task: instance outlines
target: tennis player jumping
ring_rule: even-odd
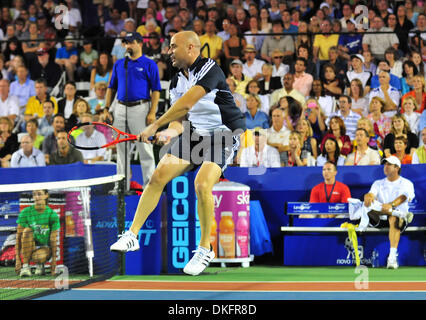
[[[184,272],[191,275],[199,275],[216,256],[210,245],[210,233],[214,212],[214,201],[212,193],[213,187],[218,181],[228,164],[232,162],[239,145],[239,137],[246,129],[244,116],[236,105],[228,86],[223,72],[214,60],[200,57],[201,42],[195,32],[189,31],[183,31],[174,35],[171,40],[169,52],[173,66],[181,70],[173,78],[170,85],[171,108],[162,116],[146,128],[139,136],[140,140],[146,143],[169,143],[172,138],[176,137],[169,150],[161,159],[141,197],[130,229],[119,236],[119,240],[110,247],[112,251],[125,252],[139,250],[139,245],[137,237],[139,231],[148,217],[158,204],[162,191],[168,182],[190,170],[199,169],[194,182],[196,194],[198,199],[197,207],[201,229],[201,238],[194,255],[184,268]],[[168,128],[157,133],[158,128],[168,124]],[[148,140],[150,136],[155,136],[154,141]]]

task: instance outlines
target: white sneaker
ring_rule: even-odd
[[[187,263],[183,270],[184,273],[191,275],[198,275],[205,270],[205,269],[209,264],[215,257],[215,254],[213,250],[209,250],[199,247],[195,250],[192,252],[195,253],[191,260]]]
[[[26,276],[30,277],[32,274],[31,275],[31,270],[29,266],[25,267],[22,267],[20,271],[20,277],[26,277]]]
[[[38,276],[44,275],[45,273],[45,271],[44,264],[37,264],[36,267],[36,269],[34,274]]]
[[[140,246],[139,245],[139,241],[135,235],[129,230],[118,236],[119,240],[112,245],[111,244],[110,251],[124,252],[135,251],[139,250]]]
[[[409,212],[407,212],[403,214],[399,220],[399,228],[402,228],[404,220],[406,222],[406,226],[407,225],[412,222],[414,216],[413,213]]]
[[[397,260],[397,256],[393,257],[393,259],[390,255],[387,260],[387,268],[390,269],[398,269],[399,266]]]

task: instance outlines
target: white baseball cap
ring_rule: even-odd
[[[397,157],[393,156],[390,156],[386,158],[381,162],[383,163],[387,162],[394,165],[399,166],[397,167],[401,168],[401,163],[399,159]]]

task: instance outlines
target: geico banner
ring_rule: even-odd
[[[168,273],[180,273],[192,256],[192,251],[195,250],[200,238],[200,227],[197,212],[197,206],[194,185],[195,172],[188,172],[181,176],[174,178],[167,186],[167,205],[168,209],[167,248],[167,263]]]

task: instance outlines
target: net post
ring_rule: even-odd
[[[125,231],[125,215],[126,211],[125,200],[126,178],[122,179],[118,182],[117,205],[117,223],[118,233],[121,234]],[[119,271],[120,275],[125,275],[125,255],[124,253],[120,253]]]

